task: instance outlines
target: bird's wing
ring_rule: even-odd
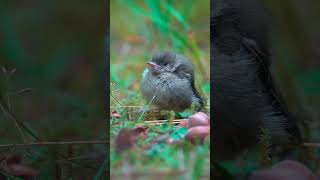
[[[288,112],[287,107],[284,103],[284,102],[280,94],[278,89],[276,89],[272,75],[270,71],[270,66],[271,64],[268,55],[260,51],[258,46],[255,43],[255,42],[247,38],[243,38],[242,41],[243,46],[253,55],[258,62],[258,75],[260,79],[263,83],[264,88],[267,94],[269,94],[271,98],[272,103],[277,107],[286,113]]]
[[[194,79],[192,75],[187,73],[186,72],[186,77],[189,79],[191,87],[194,93],[194,96],[198,99],[200,106],[197,111],[199,111],[203,110],[203,109],[205,105],[205,99],[201,97],[195,86]]]

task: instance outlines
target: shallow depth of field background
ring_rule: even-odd
[[[158,51],[167,50],[182,54],[188,58],[195,65],[195,73],[196,85],[202,95],[206,98],[208,102],[206,106],[210,106],[210,37],[210,19],[210,0],[198,1],[186,0],[182,1],[162,0],[148,0],[144,1],[132,0],[111,1],[110,18],[110,69],[111,91],[110,102],[111,110],[115,110],[123,116],[119,119],[111,118],[110,127],[111,143],[114,141],[114,138],[121,128],[133,128],[137,122],[137,118],[131,118],[126,114],[130,111],[134,111],[146,107],[147,104],[141,95],[140,86],[143,71],[146,66],[146,62],[151,60],[153,53]],[[154,179],[155,177],[160,178],[191,178],[208,177],[209,173],[209,149],[208,145],[191,148],[190,152],[183,148],[179,148],[169,145],[165,145],[162,147],[156,145],[151,148],[140,148],[148,145],[154,137],[158,136],[160,132],[164,133],[173,130],[166,126],[150,126],[150,138],[140,144],[139,149],[132,152],[131,160],[128,162],[124,155],[120,156],[114,152],[115,145],[111,144],[111,171],[112,177],[116,178],[120,178],[131,172],[140,178]],[[185,113],[190,115],[191,111],[186,109]],[[127,106],[139,106],[134,109]],[[159,172],[162,176],[158,177]]]
[[[7,113],[1,108],[0,113],[0,144],[5,144],[42,141],[102,140],[107,137],[105,117],[103,110],[103,71],[106,64],[105,54],[106,12],[107,2],[103,4],[92,1],[65,1],[37,0],[35,1],[8,1],[0,3],[0,103],[8,108],[17,120],[25,124],[25,129],[20,126],[21,132]],[[68,178],[81,179],[91,179],[95,177],[101,178],[107,168],[102,166],[106,149],[106,145],[58,145],[54,146],[7,148],[0,148],[0,160],[4,155],[15,154],[21,156],[25,165],[31,167],[40,172],[38,179],[64,179]],[[94,158],[96,154],[102,158]],[[9,73],[15,68],[15,73]]]

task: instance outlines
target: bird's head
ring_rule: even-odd
[[[176,54],[172,52],[164,51],[165,52],[161,52],[155,53],[151,61],[147,63],[148,66],[151,73],[156,76],[162,73],[172,73],[177,75],[182,73],[183,74],[193,74],[193,69],[192,65],[187,59],[180,55]]]
[[[176,54],[171,52],[157,52],[159,53],[155,53],[151,61],[147,62],[148,67],[149,65],[149,70],[150,70],[152,74],[157,75],[163,72],[172,72],[174,67],[176,63]]]

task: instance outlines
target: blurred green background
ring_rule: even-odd
[[[205,145],[193,147],[185,146],[181,147],[164,143],[154,144],[155,140],[165,135],[174,139],[181,139],[185,134],[187,130],[183,128],[178,130],[169,124],[155,125],[145,124],[143,125],[149,129],[150,133],[147,139],[139,139],[137,147],[127,154],[117,154],[115,151],[116,144],[115,137],[122,128],[135,128],[137,124],[146,122],[147,118],[140,110],[148,105],[147,104],[141,94],[140,85],[143,70],[146,68],[146,62],[150,61],[154,53],[158,51],[169,50],[186,56],[195,66],[195,79],[196,85],[202,96],[206,98],[208,108],[210,104],[210,0],[197,1],[187,0],[182,1],[166,0],[120,0],[111,2],[110,15],[110,78],[111,82],[110,91],[110,102],[111,110],[118,113],[123,117],[119,118],[111,117],[110,124],[111,147],[110,151],[111,167],[111,175],[112,179],[119,179],[127,177],[136,177],[139,179],[209,179],[209,140]],[[189,116],[193,112],[186,110],[183,115]],[[148,120],[157,120],[161,117],[155,117]],[[139,115],[131,118],[130,113]]]
[[[36,0],[32,1],[8,1],[0,3],[0,67],[0,88],[1,96],[0,103],[15,115],[16,119],[24,123],[27,129],[21,128],[21,132],[16,128],[14,121],[1,109],[0,114],[0,144],[29,142],[36,141],[61,141],[105,139],[107,135],[106,128],[106,118],[103,109],[103,71],[107,64],[105,48],[107,15],[106,8],[109,2],[89,1],[65,1]],[[88,153],[105,151],[105,145],[81,145],[65,146],[57,146],[20,148],[0,148],[0,155],[12,154],[16,153],[22,155],[26,164],[31,166],[40,171],[39,179],[60,179],[65,177],[79,179],[92,179],[98,172],[101,162],[82,160],[67,161],[62,159],[68,158],[81,157]],[[12,69],[16,69],[14,73],[9,73]],[[17,93],[21,90],[29,91]],[[30,135],[30,131],[34,136]]]

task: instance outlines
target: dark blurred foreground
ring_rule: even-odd
[[[302,134],[303,142],[309,142],[320,143],[320,123],[319,119],[320,115],[320,45],[320,25],[317,21],[320,17],[320,5],[319,1],[307,0],[309,1],[285,1],[265,0],[266,8],[270,9],[273,22],[272,29],[273,63],[274,61],[273,69],[276,78],[275,79],[279,86],[289,107],[289,109],[297,118]],[[303,163],[314,170],[319,174],[320,173],[318,160],[320,156],[319,147],[306,147],[301,149],[301,153],[299,157]]]
[[[320,153],[319,148],[320,136],[319,132],[320,82],[320,49],[318,45],[320,41],[319,34],[320,30],[319,23],[315,22],[320,16],[319,10],[320,4],[315,1],[282,1],[264,0],[266,9],[270,10],[271,21],[267,23],[263,16],[253,16],[256,11],[261,12],[254,4],[261,1],[247,0],[243,0],[248,7],[242,9],[244,16],[240,21],[235,22],[231,20],[237,19],[237,14],[230,9],[229,15],[235,19],[222,19],[217,32],[221,32],[226,41],[222,41],[221,49],[231,47],[237,48],[243,44],[238,44],[237,32],[241,31],[240,35],[254,39],[260,39],[262,43],[259,44],[256,42],[260,49],[257,54],[262,51],[268,46],[267,42],[263,40],[265,33],[268,29],[261,28],[260,24],[264,24],[270,25],[271,40],[270,44],[272,48],[271,54],[272,66],[271,68],[274,76],[275,81],[286,101],[290,112],[297,118],[299,126],[301,130],[303,144],[302,147],[295,147],[296,151],[291,158],[297,159],[317,174],[319,174],[319,161]],[[263,155],[268,154],[268,151],[261,151],[263,145],[259,144],[255,152],[244,154],[234,161],[220,164],[232,174],[249,172],[266,167],[270,167],[279,161],[278,157],[267,158],[267,163],[263,162]],[[216,105],[217,109],[224,109],[226,115],[230,121],[234,120],[236,127],[243,127],[242,132],[240,128],[239,135],[232,139],[237,139],[239,136],[251,133],[255,135],[254,123],[247,123],[236,121],[239,116],[246,120],[252,118],[248,112],[248,108],[244,108],[244,116],[240,116],[236,114],[234,109],[231,105],[237,106],[237,103],[224,104],[225,108],[217,101],[213,101]],[[233,124],[217,118],[217,122],[224,124],[225,129],[219,128],[216,122],[216,130],[223,132],[227,135],[236,132],[230,128]],[[249,139],[244,137],[240,143],[239,140],[237,146],[245,146]],[[235,85],[225,91],[233,89],[238,96],[236,87],[240,89],[238,92],[248,87],[240,87]],[[244,98],[244,104],[250,102],[250,97]],[[213,78],[218,77],[214,73],[217,66],[213,66]],[[232,72],[230,71],[230,76],[226,75],[227,79],[235,78],[231,76]],[[236,74],[243,69],[239,68],[233,72]],[[212,41],[219,42],[218,38],[213,37]],[[238,81],[232,81],[236,84],[241,81],[241,75]],[[235,151],[235,148],[226,148],[226,150]],[[226,71],[215,71],[219,75]],[[227,137],[216,134],[216,138]],[[304,142],[315,142],[312,146]],[[225,3],[228,0],[220,0],[221,4]],[[250,82],[250,73],[246,73],[247,76]],[[232,27],[223,29],[223,25]],[[230,143],[226,143],[226,147],[231,147]],[[213,62],[219,62],[217,57]],[[222,87],[216,84],[218,90]],[[222,99],[228,99],[226,94]],[[235,4],[240,1],[231,1]],[[251,106],[253,110],[257,106]],[[232,37],[232,33],[237,35]],[[216,143],[219,141],[212,140]],[[237,11],[237,8],[232,9]]]

